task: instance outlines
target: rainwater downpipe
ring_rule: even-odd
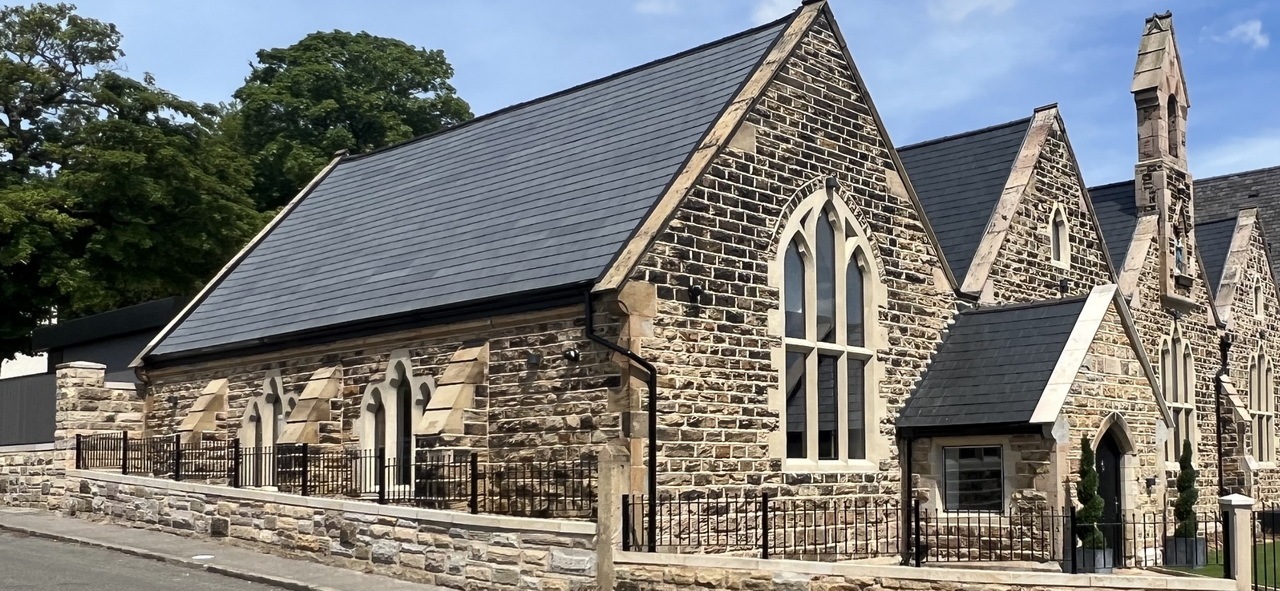
[[[640,366],[647,372],[648,404],[647,503],[646,535],[647,543],[647,551],[656,552],[657,478],[657,392],[658,392],[656,367],[651,363],[630,350],[623,347],[596,334],[594,327],[594,309],[591,291],[587,291],[584,296],[585,302],[585,333],[590,340],[625,356]]]

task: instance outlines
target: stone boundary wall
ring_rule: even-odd
[[[749,589],[755,591],[955,591],[1044,591],[1050,589],[1088,589],[1106,591],[1155,590],[1224,591],[1237,589],[1235,580],[1193,577],[1101,575],[1073,575],[1053,573],[906,567],[858,563],[830,563],[701,555],[648,554],[633,552],[621,552],[615,557],[616,591],[687,591],[713,589]]]
[[[63,493],[67,460],[74,451],[58,449],[54,444],[0,446],[0,505],[55,510]]]
[[[372,572],[450,589],[483,590],[540,589],[546,591],[584,591],[596,588],[595,523],[563,520],[532,519],[410,508],[163,480],[93,471],[67,470],[67,493],[60,506],[65,514],[79,518],[194,537],[210,538],[289,558],[300,558],[365,572]]]

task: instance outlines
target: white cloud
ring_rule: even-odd
[[[1269,46],[1269,37],[1262,27],[1262,22],[1258,19],[1250,19],[1234,26],[1223,36],[1214,37],[1215,40],[1223,43],[1234,42],[1243,43],[1257,49],[1263,49]]]
[[[794,0],[758,0],[752,12],[752,18],[755,23],[760,24],[766,23],[782,17],[794,11],[800,4]]]
[[[677,0],[639,0],[633,7],[635,11],[642,14],[655,15],[669,15],[679,13],[679,6]]]
[[[1280,129],[1273,129],[1248,136],[1239,136],[1225,139],[1201,152],[1193,150],[1189,157],[1189,162],[1193,168],[1195,176],[1202,178],[1272,166],[1280,164]]]
[[[955,23],[965,20],[970,15],[984,12],[992,14],[1000,14],[1013,7],[1015,0],[929,0],[927,4],[927,12],[932,19]]]

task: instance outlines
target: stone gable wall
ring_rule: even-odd
[[[886,370],[876,391],[889,410],[871,434],[893,448],[895,416],[924,367],[954,309],[952,290],[941,274],[938,254],[929,247],[923,224],[903,191],[888,146],[883,144],[864,89],[858,87],[829,24],[820,18],[746,118],[755,133],[754,149],[726,149],[715,159],[630,278],[657,285],[658,304],[653,337],[643,340],[641,353],[659,366],[662,401],[661,485],[666,486],[781,486],[781,494],[897,494],[897,459],[886,460],[872,473],[781,473],[781,458],[770,456],[769,437],[780,427],[779,410],[769,407],[770,392],[779,387],[778,370],[771,362],[773,350],[781,346],[780,330],[769,326],[770,313],[779,308],[779,288],[769,284],[769,267],[778,252],[781,229],[798,202],[821,188],[828,174],[839,180],[839,192],[874,241],[874,262],[888,293],[878,319],[888,337],[877,358]],[[704,282],[707,290],[697,304],[690,302],[686,291],[692,280]]]
[[[1251,233],[1248,258],[1241,267],[1225,269],[1224,275],[1233,275],[1235,280],[1228,331],[1233,340],[1229,355],[1229,373],[1239,397],[1247,404],[1251,401],[1249,374],[1250,359],[1261,347],[1280,370],[1280,307],[1259,225],[1255,224]],[[1280,470],[1273,463],[1256,465],[1247,478],[1248,494],[1257,499],[1276,498],[1280,493]],[[1254,286],[1262,284],[1266,314],[1260,318],[1254,314]],[[1251,433],[1240,437],[1246,441],[1243,452],[1251,454]]]
[[[1065,134],[1055,125],[1042,144],[1042,149],[1034,167],[1031,188],[1023,194],[989,275],[992,302],[1018,302],[1057,298],[1062,296],[1058,280],[1068,279],[1066,296],[1086,294],[1095,286],[1112,283],[1111,272],[1107,264],[1105,252],[1090,210],[1083,206],[1077,167],[1066,142]],[[1050,242],[1052,217],[1055,206],[1060,206],[1067,220],[1070,242],[1070,267],[1066,268],[1054,265]]]
[[[152,371],[149,390],[148,435],[170,435],[210,380],[228,379],[228,409],[213,437],[234,437],[249,402],[260,393],[269,370],[279,372],[286,395],[300,393],[315,370],[339,365],[342,377],[342,393],[330,401],[333,420],[321,423],[320,444],[360,445],[354,427],[366,386],[384,381],[393,350],[408,349],[415,375],[440,377],[451,356],[465,343],[487,339],[489,346],[486,382],[475,387],[473,408],[464,414],[465,434],[445,440],[442,445],[488,450],[493,461],[529,456],[550,460],[575,459],[592,452],[620,430],[619,415],[606,410],[609,389],[617,386],[619,371],[604,349],[586,340],[582,307],[456,323],[253,356]],[[606,338],[617,339],[617,323],[605,313],[597,315],[597,331]],[[565,358],[564,351],[577,349],[582,357],[576,362]]]

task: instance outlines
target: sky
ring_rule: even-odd
[[[1039,106],[1057,102],[1088,185],[1131,179],[1136,153],[1136,116],[1129,88],[1145,16],[1172,9],[1190,97],[1188,156],[1193,175],[1200,178],[1280,164],[1280,68],[1280,15],[1280,2],[1266,0],[830,0],[836,18],[894,144],[899,146],[1029,116]],[[287,46],[317,30],[364,31],[443,51],[455,70],[454,87],[477,115],[525,101],[705,43],[783,16],[799,5],[799,0],[361,0],[220,0],[216,2],[120,0],[79,0],[80,14],[115,23],[123,33],[123,67],[133,76],[152,73],[161,87],[200,102],[224,102],[242,84],[257,49]]]

